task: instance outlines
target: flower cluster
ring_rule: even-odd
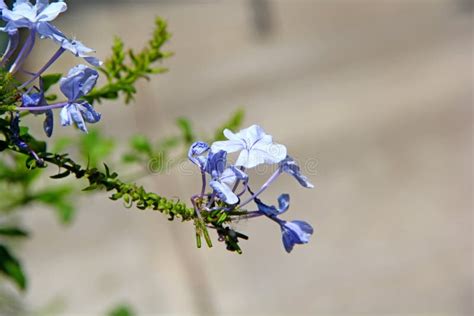
[[[26,147],[18,132],[19,117],[17,112],[26,111],[38,115],[44,115],[44,131],[48,137],[52,136],[54,125],[53,109],[60,109],[60,122],[62,126],[75,125],[82,131],[87,132],[86,123],[94,123],[100,121],[100,115],[84,98],[94,87],[97,81],[98,75],[97,71],[84,65],[78,65],[72,68],[67,75],[60,79],[60,89],[67,100],[50,104],[45,94],[50,85],[45,89],[43,73],[67,50],[76,56],[80,57],[93,66],[98,66],[102,63],[96,58],[88,55],[94,51],[76,40],[68,37],[53,25],[50,23],[68,8],[63,1],[49,3],[49,0],[38,0],[33,4],[27,0],[17,0],[10,9],[4,1],[0,0],[0,7],[1,19],[6,23],[0,30],[7,33],[9,38],[8,45],[0,61],[1,71],[13,77],[19,70],[29,76],[26,81],[18,83],[16,87],[19,95],[16,112],[12,112],[12,138],[19,147]],[[50,39],[60,47],[52,56],[37,72],[26,71],[23,67],[28,57],[31,53],[35,45],[37,37],[41,39]],[[28,33],[25,41],[21,42],[19,29],[25,29]]]
[[[231,213],[235,210],[239,210],[239,215],[234,219],[250,218],[265,216],[278,224],[281,229],[283,244],[287,253],[291,251],[295,244],[304,244],[308,242],[313,232],[312,226],[306,222],[298,220],[292,221],[284,221],[279,216],[289,209],[289,194],[282,194],[278,199],[278,206],[268,205],[262,202],[259,197],[281,174],[286,173],[292,175],[303,187],[314,188],[305,176],[301,174],[300,168],[288,154],[285,146],[273,142],[272,136],[266,134],[260,126],[253,125],[236,133],[227,129],[223,131],[228,140],[222,141],[217,141],[210,145],[203,142],[195,142],[190,148],[188,154],[189,160],[199,167],[202,178],[202,187],[200,193],[193,196],[191,200],[198,216],[202,212],[212,212],[219,210]],[[247,170],[262,164],[278,164],[276,170],[258,190],[252,191]],[[238,158],[234,164],[228,164],[227,155],[238,151]],[[256,210],[247,211],[246,209],[251,202],[255,202]],[[206,192],[208,183],[212,192]]]

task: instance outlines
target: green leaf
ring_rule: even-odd
[[[152,156],[153,155],[152,146],[149,140],[146,136],[142,135],[136,135],[132,137],[131,141],[131,145],[133,149],[140,153],[144,153],[150,156]]]
[[[26,231],[16,227],[0,227],[0,234],[1,236],[12,237],[28,237],[29,235],[30,234]]]
[[[57,100],[58,98],[59,97],[55,94],[49,94],[45,96],[46,101],[52,102]]]
[[[223,134],[223,130],[228,129],[234,131],[234,132],[241,127],[244,118],[245,112],[243,109],[239,109],[234,113],[228,121],[219,128],[216,130],[213,141],[225,140],[225,136]]]
[[[128,153],[122,155],[122,161],[126,163],[132,163],[140,161],[140,157],[134,154]]]
[[[113,308],[110,312],[107,313],[107,316],[134,316],[135,314],[131,307],[129,305],[125,305],[123,304]]]
[[[167,71],[162,67],[154,67],[154,64],[172,55],[161,50],[163,46],[171,36],[167,29],[167,23],[158,17],[155,22],[155,28],[151,39],[141,51],[137,52],[130,49],[125,49],[123,41],[119,38],[115,38],[112,48],[112,53],[99,70],[106,75],[108,82],[103,86],[94,89],[84,98],[91,103],[95,101],[99,102],[104,99],[114,99],[118,98],[120,94],[124,95],[127,104],[131,101],[136,93],[136,82],[140,79],[149,79],[149,75],[153,75]]]
[[[64,178],[70,175],[72,173],[68,170],[67,170],[63,172],[52,176],[50,176],[50,178],[55,179],[59,179]]]
[[[194,142],[196,138],[193,131],[191,124],[189,120],[185,118],[178,118],[177,120],[177,124],[178,126],[181,130],[185,144],[189,145],[193,143]]]
[[[24,126],[21,126],[20,129],[20,133],[19,133],[21,137],[27,136],[29,133],[29,128]]]
[[[67,224],[71,223],[73,218],[74,218],[75,212],[75,208],[72,204],[65,201],[58,201],[53,205],[56,211],[56,213],[59,219],[63,224]]]
[[[55,74],[48,74],[41,77],[43,82],[44,93],[45,92],[46,92],[55,84],[61,79],[62,75],[63,74],[57,73],[53,73]]]
[[[12,255],[7,247],[1,244],[0,245],[0,272],[3,274],[17,285],[20,290],[25,290],[27,285],[27,281],[21,265],[19,261]]]
[[[73,188],[68,186],[62,186],[64,187],[53,188],[49,188],[43,191],[36,194],[35,199],[39,202],[41,202],[55,209],[57,215],[60,221],[64,224],[69,224],[72,220],[74,216],[75,212],[75,208],[72,202],[71,197],[71,193],[73,192]]]
[[[110,155],[115,147],[115,143],[113,139],[104,137],[98,129],[92,129],[86,134],[82,134],[80,139],[79,146],[80,151],[82,156],[85,161],[87,161],[90,167],[97,167],[99,163]]]
[[[69,146],[73,144],[73,140],[71,138],[67,137],[59,137],[61,138],[57,138],[52,147],[52,152],[64,152]]]

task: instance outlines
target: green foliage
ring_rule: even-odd
[[[116,99],[122,92],[125,96],[125,102],[128,103],[132,100],[137,91],[135,85],[138,80],[142,78],[149,80],[149,75],[159,74],[168,70],[162,67],[156,67],[156,63],[172,55],[171,53],[162,51],[162,46],[172,36],[168,33],[166,22],[160,18],[155,19],[155,29],[153,33],[152,38],[145,47],[140,52],[136,52],[131,49],[126,50],[123,41],[119,38],[115,38],[112,48],[112,56],[106,60],[103,67],[98,69],[106,75],[108,82],[104,86],[95,89],[85,97],[89,102],[100,101],[104,99]]]
[[[191,122],[186,118],[182,117],[177,119],[177,122],[176,122],[182,133],[182,139],[185,145],[188,146],[192,144],[192,143],[196,141],[196,137],[192,127]]]
[[[116,306],[107,313],[107,316],[134,316],[135,314],[131,306],[124,304]]]
[[[73,188],[69,186],[62,186],[60,187],[51,187],[36,193],[32,200],[34,200],[52,208],[55,209],[58,218],[62,223],[67,224],[71,223],[76,210],[72,198]],[[63,174],[63,178],[67,175]],[[54,178],[57,179],[58,177]]]
[[[15,108],[15,104],[16,105],[19,98],[19,92],[15,88],[17,82],[14,79],[11,74],[0,68],[0,115],[5,113],[11,107]]]
[[[62,74],[60,73],[56,73],[52,74],[48,74],[41,77],[42,78],[43,86],[43,90],[45,93],[54,85],[59,82],[62,76]]]
[[[241,126],[244,119],[245,113],[243,109],[238,109],[231,117],[231,118],[220,127],[216,130],[213,139],[209,142],[224,140],[225,138],[223,134],[224,129],[229,129],[234,131],[238,130]]]
[[[81,135],[79,142],[79,148],[82,158],[87,161],[89,166],[96,167],[105,159],[112,153],[115,146],[115,143],[113,139],[104,137],[101,133],[99,129],[90,129],[89,133]]]
[[[19,289],[23,290],[26,289],[27,281],[21,265],[20,263],[14,256],[6,246],[0,243],[0,271],[3,275],[11,280],[17,285]]]
[[[25,237],[29,237],[29,233],[21,228],[9,226],[2,226],[4,227],[0,227],[0,237],[14,237],[18,238]]]

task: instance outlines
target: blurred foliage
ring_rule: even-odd
[[[140,52],[136,52],[131,49],[126,50],[123,41],[117,37],[113,44],[111,57],[105,61],[104,66],[98,69],[106,76],[108,83],[99,88],[96,88],[84,98],[91,103],[95,101],[101,101],[105,99],[117,99],[120,93],[125,94],[125,102],[128,103],[132,100],[137,91],[135,85],[138,79],[144,78],[148,80],[150,75],[160,74],[168,70],[167,68],[154,66],[154,64],[173,55],[169,52],[163,52],[161,49],[164,44],[171,36],[167,29],[167,23],[162,19],[158,17],[155,21],[155,29],[152,36],[147,46],[143,48]]]
[[[135,316],[135,314],[131,306],[130,306],[126,304],[123,304],[119,305],[110,310],[107,314],[107,316]]]
[[[238,109],[231,117],[231,118],[215,131],[214,136],[211,140],[207,141],[210,143],[217,141],[225,140],[225,135],[224,137],[223,131],[226,129],[235,130],[239,129],[243,122],[244,116],[245,113],[243,109]]]
[[[22,268],[21,264],[17,258],[12,254],[9,248],[5,245],[0,243],[0,272],[8,278],[17,285],[20,290],[25,290],[27,285],[27,280]]]

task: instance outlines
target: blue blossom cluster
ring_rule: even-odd
[[[72,68],[60,81],[60,90],[68,100],[60,102],[49,104],[45,95],[45,91],[42,77],[45,71],[66,51],[84,59],[88,63],[97,68],[102,63],[96,58],[88,55],[94,51],[87,47],[79,41],[68,37],[54,26],[51,22],[67,9],[66,2],[60,1],[51,3],[47,0],[38,0],[33,4],[27,0],[17,0],[10,9],[4,1],[0,0],[0,17],[6,23],[0,30],[8,34],[9,42],[0,62],[0,68],[12,75],[20,71],[30,76],[26,81],[19,84],[17,88],[21,96],[21,105],[17,107],[17,111],[28,111],[36,115],[44,115],[44,131],[49,138],[53,133],[54,121],[53,109],[60,109],[60,122],[62,126],[74,125],[84,132],[87,132],[86,123],[97,123],[101,117],[83,97],[89,93],[94,87],[99,75],[97,71],[85,65],[78,65]],[[22,68],[35,45],[37,37],[41,39],[50,39],[60,47],[52,56],[38,71],[32,73]],[[28,33],[26,40],[20,41],[19,29],[25,29]],[[19,124],[19,112],[13,113],[12,124]],[[12,131],[18,130],[17,126],[12,126]]]
[[[281,194],[278,199],[278,206],[269,205],[262,202],[259,197],[281,174],[286,173],[292,175],[304,188],[313,188],[313,186],[303,174],[294,159],[288,156],[286,146],[274,143],[271,135],[266,134],[260,126],[253,125],[236,133],[226,129],[224,134],[228,140],[222,141],[217,141],[210,145],[204,142],[195,142],[190,148],[188,154],[190,161],[199,167],[202,178],[202,185],[201,192],[191,197],[196,213],[207,211],[223,210],[229,212],[234,210],[245,211],[238,219],[264,216],[278,224],[281,229],[283,244],[287,252],[291,252],[295,244],[303,244],[308,243],[313,232],[312,226],[306,222],[298,220],[290,221],[283,220],[279,217],[289,209],[289,194]],[[262,164],[278,165],[276,170],[258,190],[253,191],[250,186],[247,170],[256,167]],[[227,160],[228,154],[238,152],[238,156],[235,164],[229,164]],[[246,211],[247,206],[254,201],[256,210]],[[208,184],[212,192],[206,192]],[[205,203],[198,203],[198,201],[205,201]]]

